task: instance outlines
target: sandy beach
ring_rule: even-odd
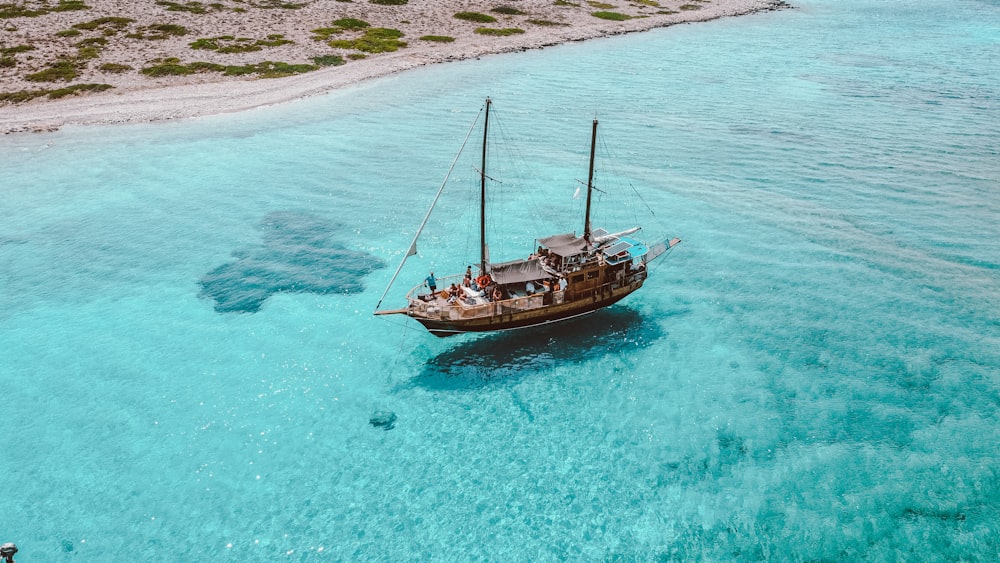
[[[0,131],[6,133],[51,131],[68,124],[80,125],[159,121],[238,111],[315,95],[361,81],[424,65],[537,48],[569,42],[777,9],[786,5],[779,0],[611,0],[603,1],[529,0],[373,0],[305,0],[295,3],[272,0],[232,0],[210,4],[156,0],[29,0],[0,6]]]

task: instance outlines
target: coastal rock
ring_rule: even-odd
[[[369,422],[373,427],[380,428],[387,431],[393,428],[397,419],[397,415],[393,412],[389,411],[376,411],[370,418]]]

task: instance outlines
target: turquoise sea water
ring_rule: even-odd
[[[996,560],[1000,555],[1000,288],[1000,8],[996,1],[806,1],[789,10],[426,68],[308,100],[250,112],[169,124],[82,128],[0,139],[0,490],[0,540],[19,544],[19,561],[608,560]],[[668,233],[686,241],[658,267],[645,289],[609,310],[555,329],[478,338],[436,339],[400,319],[370,314],[480,105],[489,94],[541,182],[571,191],[584,172],[590,119],[596,112],[621,174],[633,181]],[[467,240],[447,223],[438,225],[385,305],[392,306],[431,269],[454,265],[434,243]],[[504,229],[531,235],[575,227],[555,212],[510,218]],[[383,432],[368,421],[377,410],[397,413],[395,428]]]

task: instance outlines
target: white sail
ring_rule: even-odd
[[[460,149],[456,155],[423,220],[417,230],[412,240],[408,250],[403,257],[376,306],[374,311],[378,311],[381,304],[388,293],[403,267],[408,257],[417,254],[416,243],[428,221],[434,208],[440,197],[460,156],[478,121],[478,116],[477,116],[464,139]]]

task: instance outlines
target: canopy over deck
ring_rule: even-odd
[[[578,255],[586,252],[588,245],[586,241],[583,237],[577,237],[574,232],[550,236],[542,239],[538,239],[539,243],[553,253],[564,258]]]
[[[527,260],[517,260],[508,262],[492,264],[490,274],[495,281],[500,284],[505,284],[520,283],[529,281],[542,280],[553,276],[543,268],[540,260],[536,259],[529,259]]]

